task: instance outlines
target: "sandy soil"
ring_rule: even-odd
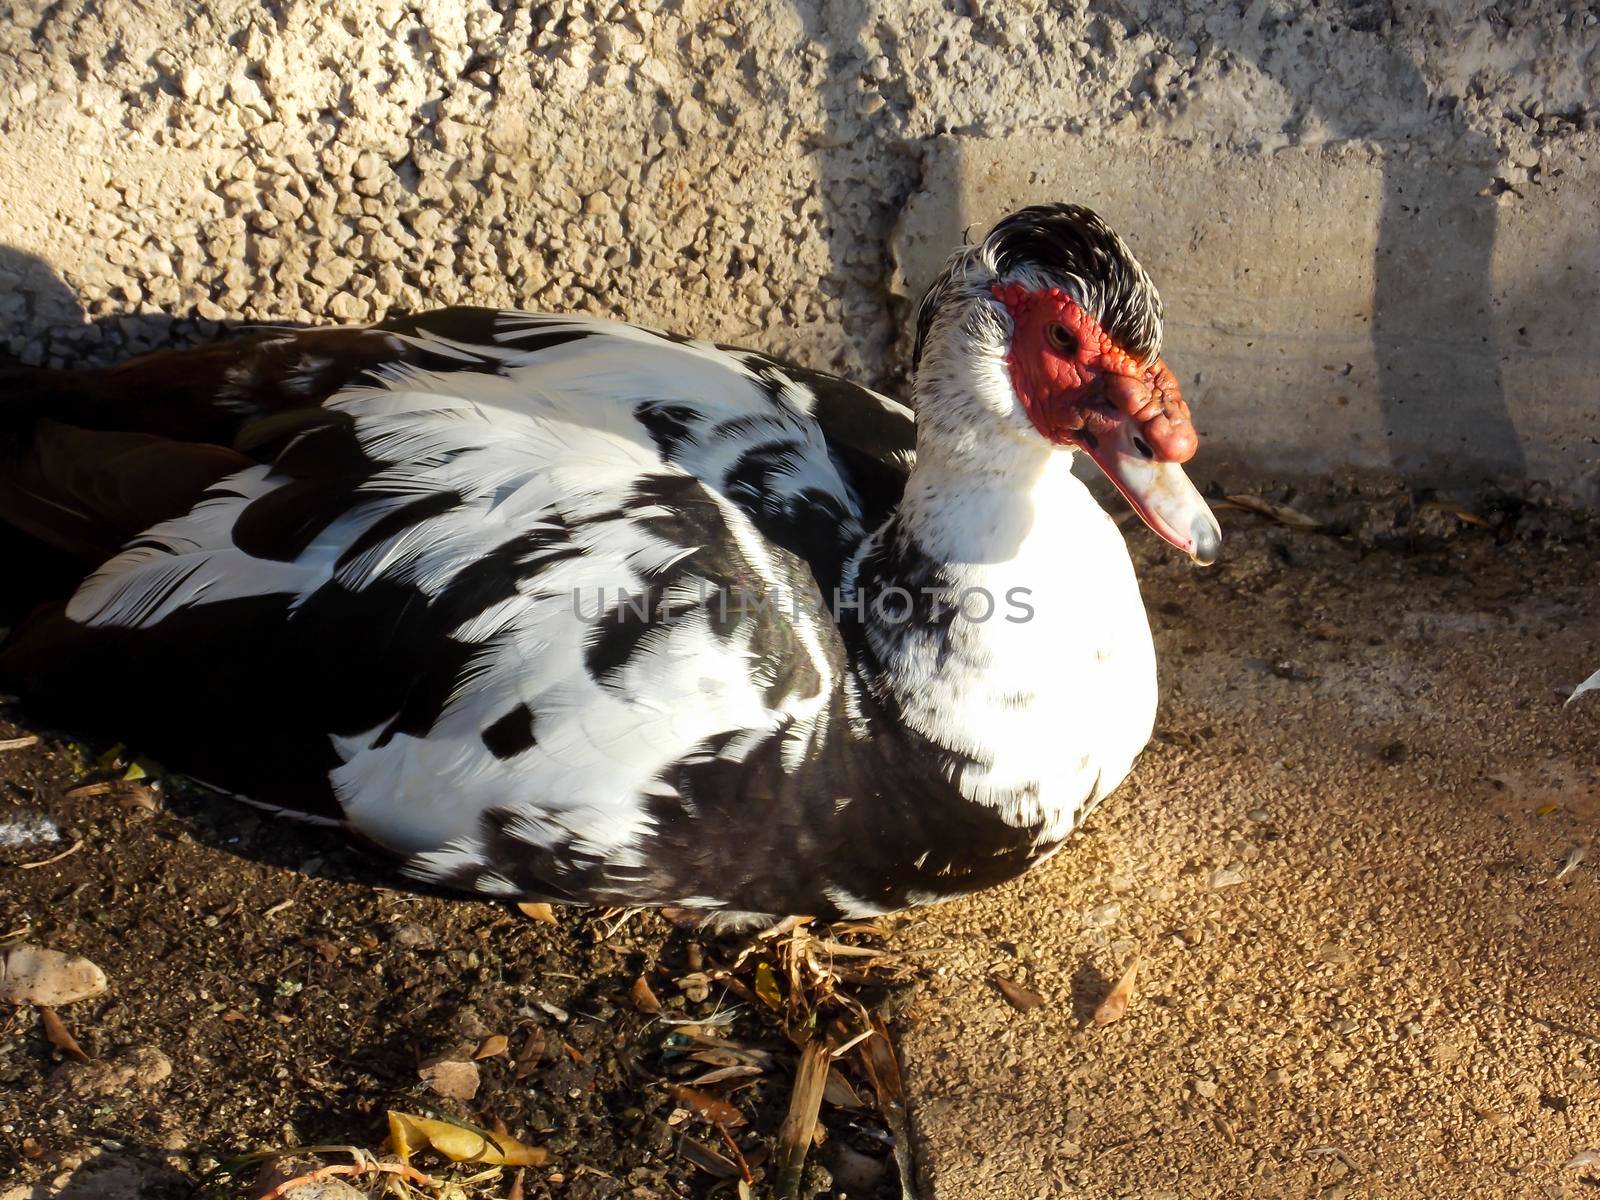
[[[901,921],[887,940],[917,971],[897,1024],[928,1195],[943,1200],[1125,1196],[1582,1197],[1600,1172],[1564,1164],[1600,1142],[1600,883],[1592,858],[1555,877],[1600,817],[1600,696],[1560,705],[1600,645],[1599,566],[1568,519],[1527,509],[1496,534],[1421,518],[1375,549],[1371,537],[1411,509],[1392,495],[1300,505],[1349,517],[1355,536],[1298,533],[1231,511],[1227,558],[1209,573],[1191,570],[1133,532],[1167,681],[1157,739],[1126,784],[1057,860],[1021,883]],[[83,768],[74,744],[47,731],[42,745],[0,759],[3,817],[45,811],[84,848],[50,868],[5,871],[0,930],[89,955],[113,977],[109,997],[64,1009],[73,1031],[106,1066],[66,1065],[24,1009],[0,1023],[0,1154],[44,1195],[114,1164],[150,1195],[176,1194],[218,1160],[245,1149],[294,1141],[378,1142],[385,1107],[443,1109],[548,1144],[557,1160],[529,1177],[529,1197],[708,1195],[715,1181],[683,1160],[664,1087],[674,1069],[661,1034],[624,1000],[641,970],[665,993],[687,969],[688,938],[647,917],[619,931],[574,916],[555,928],[521,922],[497,907],[389,892],[369,863],[310,833],[221,804],[176,796],[155,816],[63,794]],[[532,1029],[548,1046],[527,1078],[495,1059],[472,1103],[440,1101],[417,1080],[420,1060],[500,1031],[519,1040]],[[786,1086],[781,1069],[769,1088],[741,1094],[753,1153],[778,1125]],[[1087,1019],[1125,963],[1141,957],[1136,1000],[1121,1023],[1095,1029]],[[1039,992],[1043,1008],[1014,1011],[991,982],[996,972]],[[874,1185],[824,1196],[896,1195],[880,1167]],[[14,709],[0,739],[28,728]]]

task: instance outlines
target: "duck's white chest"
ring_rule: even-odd
[[[908,719],[968,761],[958,784],[968,799],[995,807],[1010,824],[1039,827],[1041,842],[1065,838],[1087,810],[1123,780],[1152,732],[1157,700],[1154,647],[1139,587],[1120,531],[1077,480],[1068,480],[1052,498],[1052,521],[1039,523],[1005,561],[962,565],[956,571],[963,612],[950,626],[942,664],[929,663]]]

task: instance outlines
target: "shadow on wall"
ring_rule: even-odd
[[[1496,233],[1495,202],[1476,195],[1491,179],[1499,156],[1488,140],[1460,125],[1451,104],[1431,96],[1416,64],[1399,50],[1387,51],[1388,69],[1369,81],[1374,92],[1392,97],[1397,109],[1419,113],[1455,134],[1456,150],[1417,164],[1408,157],[1409,138],[1381,138],[1383,187],[1378,224],[1372,328],[1378,387],[1394,470],[1441,483],[1476,486],[1501,477],[1525,478],[1527,460],[1507,406],[1491,319],[1492,264]],[[1216,47],[1252,64],[1284,90],[1294,104],[1294,123],[1316,118],[1335,136],[1360,136],[1345,127],[1346,115],[1327,105],[1313,73],[1292,71],[1292,51],[1241,27],[1231,27],[1235,36]],[[1178,44],[1189,38],[1184,9],[1158,5],[1144,27]],[[1466,431],[1451,445],[1441,433],[1437,412],[1449,405],[1449,425]],[[1090,5],[1114,19],[1125,19],[1117,3]]]
[[[919,173],[914,154],[896,155],[889,148],[899,144],[891,133],[875,143],[867,134],[876,125],[889,132],[894,125],[887,106],[870,113],[864,106],[866,94],[860,85],[861,72],[875,51],[869,48],[867,24],[873,12],[866,0],[790,0],[808,41],[826,50],[826,73],[819,91],[824,123],[811,140],[833,278],[849,292],[851,282],[865,290],[876,303],[868,318],[862,309],[845,308],[842,335],[860,349],[864,359],[859,369],[841,360],[810,365],[858,377],[859,381],[909,400],[907,314],[897,311],[888,285],[892,262],[889,246],[893,225],[918,183]],[[868,165],[861,162],[862,147],[877,145],[879,154]],[[870,173],[870,185],[865,185],[863,171]]]
[[[211,340],[220,327],[217,323],[156,313],[110,314],[90,319],[77,293],[48,262],[26,251],[0,243],[0,305],[7,297],[14,298],[9,306],[0,306],[0,361],[13,360],[32,366],[72,367],[102,365],[154,349],[195,344]],[[108,354],[105,346],[117,347]]]

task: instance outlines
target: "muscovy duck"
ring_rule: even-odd
[[[0,519],[80,559],[90,571],[71,595],[39,608],[0,648],[0,680],[43,711],[109,732],[202,780],[260,803],[319,816],[396,855],[411,879],[482,896],[707,910],[729,925],[786,914],[858,918],[945,899],[1012,878],[1057,850],[1087,810],[1122,781],[1152,731],[1157,679],[1148,622],[1122,534],[1070,470],[1075,451],[1092,457],[1156,533],[1203,564],[1218,553],[1220,529],[1182,468],[1197,437],[1161,349],[1161,305],[1154,285],[1121,239],[1088,209],[1058,204],[1021,210],[951,258],[917,312],[912,409],[850,382],[751,352],[593,318],[456,308],[355,328],[272,331],[96,370],[11,370],[0,377]]]

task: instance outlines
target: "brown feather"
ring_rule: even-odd
[[[407,346],[390,333],[361,328],[261,332],[211,346],[155,352],[109,368],[76,370],[10,369],[0,373],[0,421],[13,432],[0,442],[0,521],[83,561],[97,565],[128,540],[157,523],[184,514],[215,482],[257,461],[270,461],[289,442],[320,454],[325,444],[344,455],[349,438],[317,439],[319,427],[347,435],[348,418],[318,410],[323,401],[375,365],[407,357]]]
[[[22,452],[0,472],[0,518],[47,544],[93,564],[105,560],[126,541],[159,522],[182,515],[218,480],[252,465],[251,459],[229,448],[205,443],[176,441],[149,434],[84,429],[51,421],[38,421]]]

